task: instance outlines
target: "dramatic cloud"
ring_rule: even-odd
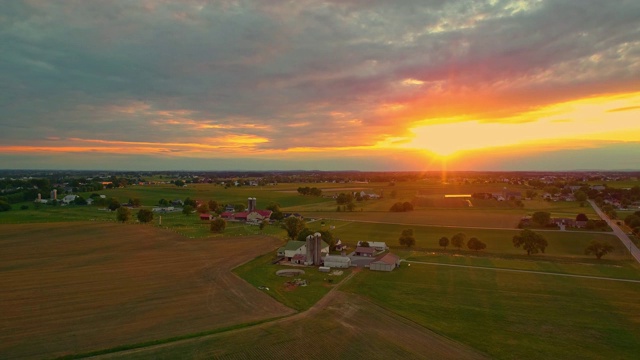
[[[40,166],[43,156],[54,167],[72,167],[58,159],[64,154],[85,155],[85,161],[99,167],[128,159],[140,166],[173,167],[178,163],[206,169],[208,160],[230,159],[233,168],[249,168],[261,159],[289,161],[273,168],[344,168],[345,164],[365,166],[349,157],[377,159],[366,166],[383,169],[410,150],[414,167],[439,146],[420,133],[440,134],[435,126],[457,123],[457,131],[477,131],[488,140],[479,144],[516,145],[536,140],[547,141],[552,137],[525,138],[503,143],[492,142],[489,137],[503,129],[510,135],[529,129],[517,126],[535,123],[563,130],[555,139],[586,136],[598,141],[631,142],[628,136],[594,136],[594,126],[573,110],[559,111],[558,104],[581,103],[595,98],[616,105],[601,111],[600,122],[615,121],[615,131],[640,132],[640,126],[621,118],[640,114],[637,94],[640,78],[640,2],[523,0],[335,1],[25,1],[9,1],[0,12],[0,116],[0,149],[6,167]],[[570,124],[591,130],[567,133]],[[315,162],[303,167],[305,157]],[[246,166],[234,159],[247,159]],[[155,161],[139,160],[149,156]]]

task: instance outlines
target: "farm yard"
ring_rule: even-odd
[[[40,225],[2,225],[0,235],[0,285],[2,289],[0,341],[0,358],[37,358],[61,356],[205,331],[287,315],[294,312],[231,273],[231,268],[276,248],[281,242],[273,237],[236,237],[231,239],[188,240],[174,233],[149,226],[78,222]]]

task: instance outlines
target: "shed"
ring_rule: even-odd
[[[211,220],[212,216],[211,215],[207,213],[202,213],[204,214],[200,214],[200,220],[207,221]]]
[[[355,252],[355,254],[356,256],[373,257],[376,251],[375,248],[369,247],[356,247]]]
[[[334,255],[327,255],[324,259],[324,266],[326,267],[337,268],[349,268],[351,265],[351,260],[350,258],[346,256]]]
[[[372,262],[369,266],[370,270],[379,271],[385,271],[389,272],[398,267],[400,263],[400,259],[396,254],[388,253],[383,256]]]

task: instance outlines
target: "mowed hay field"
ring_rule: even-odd
[[[291,310],[245,282],[231,272],[232,268],[281,245],[281,240],[271,237],[246,237],[199,239],[186,239],[170,231],[142,225],[127,225],[108,223],[77,222],[72,223],[17,225],[0,225],[0,287],[2,294],[0,305],[0,358],[47,358],[184,335],[291,314]]]
[[[198,359],[282,359],[286,358],[311,359],[486,359],[486,356],[468,347],[438,335],[414,323],[368,301],[363,297],[338,291],[333,291],[309,312],[297,314],[292,317],[248,328],[175,343],[168,346],[159,346],[107,355],[101,358],[152,359],[173,359],[177,358]]]

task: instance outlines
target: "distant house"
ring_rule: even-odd
[[[373,248],[377,251],[384,251],[389,249],[389,248],[385,242],[378,242],[370,241],[366,243],[370,244],[369,245],[369,247]],[[364,241],[358,241],[357,246],[360,247]]]
[[[522,196],[521,192],[511,191],[506,191],[505,194],[505,199],[512,200],[522,200]]]
[[[388,253],[383,256],[370,263],[369,268],[375,271],[387,271],[389,272],[400,266],[400,259],[396,254]]]
[[[220,216],[225,219],[233,219],[234,217],[234,212],[224,211],[226,212],[222,212]]]
[[[355,251],[355,255],[358,256],[368,257],[372,257],[374,256],[376,252],[375,248],[369,247],[364,247],[358,246],[360,247],[356,247]]]
[[[351,265],[351,260],[350,258],[346,256],[334,255],[327,255],[324,259],[324,266],[326,267],[337,268],[349,268]]]
[[[343,242],[339,239],[337,239],[334,246],[335,250],[340,251],[341,251],[346,248],[346,245],[342,243]]]
[[[181,199],[178,199],[171,201],[171,204],[174,206],[183,206],[184,204],[184,203]]]
[[[79,196],[75,195],[66,195],[61,201],[65,204],[69,204],[73,202]]]
[[[575,221],[575,226],[581,228],[586,227],[587,224],[589,219],[588,218],[585,214],[581,213],[577,215]]]
[[[576,227],[576,222],[574,219],[570,218],[554,218],[550,221],[555,224],[562,229],[566,227]]]
[[[259,223],[265,220],[269,220],[272,213],[272,211],[270,210],[257,210],[249,213],[246,218],[246,221],[252,223]]]
[[[207,213],[202,213],[204,214],[200,214],[200,220],[206,221],[210,221],[212,217],[212,215]]]

